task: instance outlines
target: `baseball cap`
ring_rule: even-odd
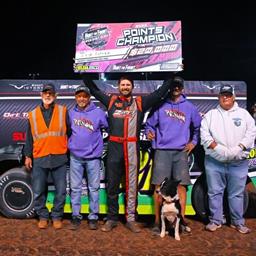
[[[75,89],[75,94],[77,94],[79,92],[84,92],[89,95],[91,95],[89,88],[83,85],[80,86]]]
[[[184,79],[183,78],[179,76],[175,76],[173,79],[172,85],[174,86],[172,87],[184,87]]]
[[[234,92],[234,88],[230,85],[222,85],[220,88],[219,94],[226,93],[231,93],[233,96]]]
[[[54,85],[49,83],[50,84],[44,84],[42,90],[42,92],[49,91],[54,92],[52,93],[56,93],[55,86]]]

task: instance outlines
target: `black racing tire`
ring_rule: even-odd
[[[31,218],[35,216],[34,207],[34,200],[31,183],[31,177],[30,173],[25,170],[25,167],[18,168],[14,168],[9,170],[3,174],[0,178],[0,212],[5,216],[9,218],[15,218],[20,219],[27,218]]]
[[[248,193],[249,197],[249,201],[247,210],[245,216],[245,217],[250,218],[255,218],[256,216],[256,188],[252,180],[248,177],[246,186]]]
[[[191,198],[191,202],[193,207],[195,211],[197,216],[198,216],[204,221],[208,220],[209,212],[208,200],[207,189],[206,178],[204,174],[201,174],[197,179],[193,186],[192,191]]]
[[[245,217],[250,218],[255,218],[256,216],[256,193],[251,191],[248,191],[249,198],[249,202],[248,207],[246,212]]]
[[[256,193],[254,192],[248,192],[249,194],[249,203],[247,211],[245,215],[246,217],[251,218],[256,218]]]
[[[207,193],[207,186],[205,174],[201,174],[197,179],[193,186],[192,191],[191,199],[192,203],[192,205],[197,215],[198,216],[204,221],[208,220],[209,214],[208,196]],[[229,217],[229,209],[228,205],[227,196],[225,192],[224,194],[223,207],[223,214],[225,217],[227,222],[230,222]],[[246,212],[248,207],[249,201],[249,195],[247,190],[245,190],[244,193],[244,215]]]

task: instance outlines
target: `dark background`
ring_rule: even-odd
[[[256,100],[254,88],[256,69],[256,15],[253,8],[243,4],[235,9],[233,5],[228,8],[218,7],[210,8],[172,7],[172,3],[166,0],[164,4],[156,0],[155,5],[147,1],[144,7],[139,0],[134,3],[126,1],[114,3],[100,1],[82,2],[72,2],[72,4],[58,3],[45,4],[45,2],[38,2],[30,5],[19,2],[19,4],[11,3],[5,7],[1,8],[1,79],[28,79],[30,74],[35,74],[34,79],[80,79],[80,75],[73,73],[73,60],[75,53],[76,27],[77,23],[109,22],[158,21],[165,21],[182,20],[182,49],[184,61],[184,71],[180,73],[186,80],[242,80],[246,82],[248,87],[248,107]],[[163,79],[167,74],[154,73],[147,76],[148,79]],[[134,78],[145,79],[145,74],[137,73]],[[108,77],[115,79],[118,74],[109,74]]]

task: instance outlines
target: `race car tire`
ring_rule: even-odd
[[[253,182],[250,178],[248,178],[246,187],[248,192],[249,197],[249,201],[247,210],[245,214],[245,217],[250,218],[255,218],[256,216],[256,188]]]
[[[245,214],[245,217],[250,218],[255,218],[256,216],[256,193],[254,192],[248,192],[249,198],[249,202],[247,210]]]
[[[0,212],[5,216],[9,218],[15,218],[20,219],[27,218],[31,218],[35,216],[33,195],[31,183],[31,177],[30,173],[25,170],[25,167],[14,168],[9,170],[0,176]]]

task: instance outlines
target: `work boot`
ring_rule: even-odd
[[[44,219],[40,219],[38,223],[38,228],[41,229],[46,229],[48,226],[48,220]]]
[[[95,219],[91,219],[93,220],[88,220],[89,229],[92,230],[97,230],[98,228],[98,221]]]
[[[117,226],[118,222],[117,224],[117,221],[111,220],[107,220],[103,227],[102,226],[101,231],[105,232],[109,232],[110,231]]]
[[[73,230],[77,230],[80,226],[81,222],[81,218],[80,218],[77,216],[73,216],[71,221],[71,225],[70,229]]]
[[[127,221],[126,223],[126,227],[131,231],[134,233],[138,233],[142,230],[136,225],[138,224],[134,221]]]
[[[61,229],[62,227],[62,221],[59,219],[55,219],[57,220],[53,220],[53,225],[54,229]]]

